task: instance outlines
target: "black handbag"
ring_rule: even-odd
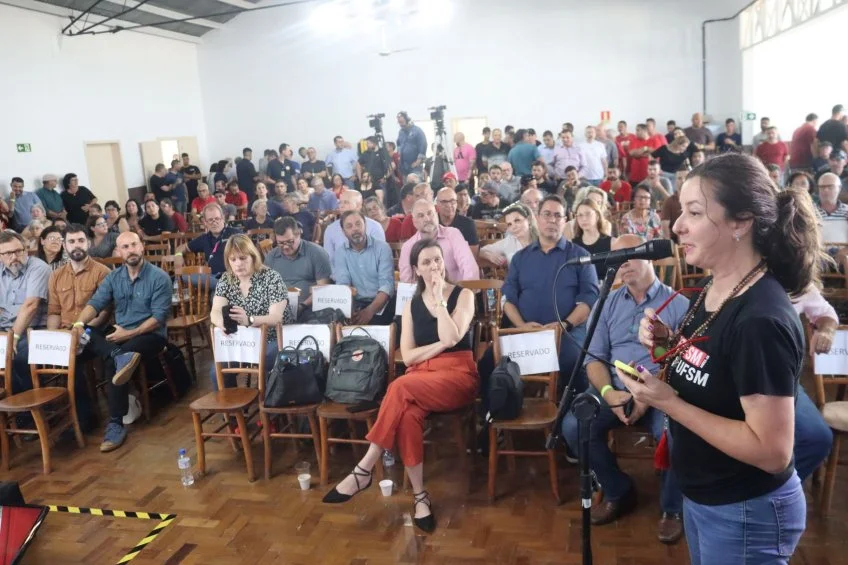
[[[290,406],[319,403],[323,400],[324,391],[326,387],[327,364],[315,337],[307,335],[300,341],[296,347],[286,347],[281,352],[268,376],[265,394],[265,406],[278,408]],[[315,345],[314,349],[305,347],[303,343],[310,339]]]
[[[314,324],[327,325],[331,323],[340,323],[345,324],[347,323],[347,319],[344,313],[339,309],[326,308],[318,311],[308,311],[300,322],[306,324]]]

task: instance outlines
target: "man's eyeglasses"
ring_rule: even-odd
[[[282,247],[289,247],[294,246],[294,245],[296,241],[293,237],[292,239],[282,240],[277,240],[277,244]]]
[[[656,364],[663,364],[676,355],[688,348],[691,344],[705,341],[709,339],[708,336],[701,336],[690,339],[681,339],[678,344],[670,349],[667,347],[668,343],[662,344],[654,344],[650,352],[652,361]],[[655,312],[657,320],[653,323],[659,323],[665,325],[670,337],[671,331],[659,317],[662,311],[680,294],[688,298],[701,293],[704,288],[687,287],[679,290],[670,295]]]
[[[456,206],[457,204],[457,200],[455,199],[451,199],[453,200],[441,200],[437,201],[438,204],[444,206]]]
[[[0,252],[0,257],[5,258],[10,258],[17,255],[21,255],[26,253],[26,250],[24,248],[20,248],[15,250],[4,252]]]
[[[547,211],[542,211],[540,214],[541,217],[547,220],[553,219],[558,221],[563,219],[565,216],[564,214]]]

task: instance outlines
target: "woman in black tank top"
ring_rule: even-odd
[[[371,484],[373,467],[386,449],[392,449],[396,443],[413,488],[415,525],[429,533],[435,529],[435,521],[428,493],[423,489],[423,420],[432,412],[448,412],[473,403],[478,391],[478,374],[473,356],[470,326],[474,313],[474,297],[472,292],[445,281],[445,268],[442,250],[435,240],[421,240],[414,245],[410,254],[410,263],[419,283],[416,295],[405,307],[402,320],[401,353],[407,369],[405,374],[389,384],[376,421],[367,437],[371,444],[365,456],[348,476],[323,498],[326,503],[343,503]]]

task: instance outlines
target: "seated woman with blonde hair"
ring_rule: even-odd
[[[594,202],[601,213],[602,219],[602,226],[601,233],[610,236],[616,235],[612,232],[614,227],[610,221],[610,213],[608,205],[608,195],[601,189],[590,185],[579,192],[575,201],[575,214],[577,208],[585,199],[590,199]],[[573,241],[575,233],[576,217],[566,223],[563,231],[563,235],[568,241]]]
[[[285,324],[293,322],[288,307],[288,297],[287,286],[278,272],[265,266],[261,254],[249,237],[244,234],[237,234],[230,237],[224,249],[224,262],[226,270],[219,279],[216,286],[210,316],[211,322],[216,328],[225,329],[223,310],[224,306],[230,306],[230,316],[239,326],[252,327],[266,326],[265,369],[270,372],[277,357],[278,349],[276,327],[280,322]],[[217,379],[213,362],[210,373],[213,389],[217,390]],[[235,386],[235,375],[227,375],[226,386]]]
[[[423,422],[429,413],[455,410],[474,402],[478,389],[478,374],[472,351],[471,323],[474,313],[474,294],[446,280],[443,252],[436,240],[421,239],[413,247],[410,254],[410,264],[417,280],[417,289],[414,297],[405,305],[402,318],[401,349],[403,361],[408,368],[405,374],[389,384],[376,421],[366,438],[371,442],[367,452],[350,474],[324,497],[324,503],[343,503],[371,485],[373,468],[385,450],[392,450],[396,444],[407,471],[414,495],[414,525],[426,532],[431,533],[436,526],[429,496],[423,485]]]

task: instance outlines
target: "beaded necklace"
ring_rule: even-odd
[[[766,269],[766,260],[762,259],[732,290],[715,311],[711,313],[705,321],[689,336],[689,340],[703,335],[728,302],[734,298],[761,272]],[[669,341],[671,347],[675,347],[681,339],[683,331],[691,322],[704,301],[707,294],[713,283],[712,278],[699,295],[693,307],[689,309],[682,322]],[[688,345],[675,352],[674,356],[666,363],[662,381],[669,382],[668,375],[668,370],[681,355],[688,349]]]

